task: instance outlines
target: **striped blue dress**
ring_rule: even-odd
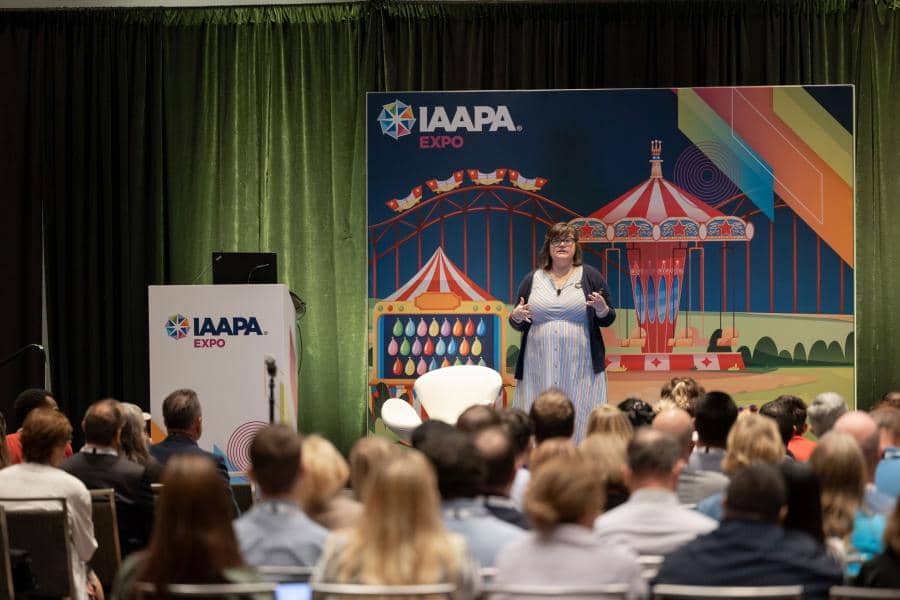
[[[517,384],[514,405],[528,412],[534,399],[544,390],[554,386],[566,393],[575,406],[575,442],[579,443],[585,434],[590,412],[594,407],[606,403],[607,393],[606,372],[593,373],[590,345],[589,323],[586,318],[585,297],[581,287],[582,267],[575,268],[561,287],[559,294],[549,274],[540,268],[534,274],[530,296],[527,300],[532,318],[523,366],[523,378]]]

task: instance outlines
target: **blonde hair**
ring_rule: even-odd
[[[364,502],[376,470],[384,466],[387,462],[398,454],[399,450],[395,445],[385,438],[380,436],[367,436],[357,441],[349,455],[350,482],[355,496],[359,501]]]
[[[819,440],[809,460],[810,465],[820,480],[822,501],[823,523],[826,535],[847,539],[853,529],[855,515],[863,500],[867,471],[864,457],[856,441],[850,434],[834,431],[830,431]]]
[[[299,491],[302,508],[309,514],[315,514],[324,510],[329,502],[341,491],[348,481],[349,473],[349,467],[345,459],[329,441],[320,435],[313,434],[304,438],[301,450],[301,462],[303,471]]]
[[[605,488],[608,496],[609,488],[614,486],[620,489],[626,489],[624,474],[624,468],[627,464],[627,448],[629,441],[613,433],[594,433],[587,436],[578,447],[579,452],[594,463],[600,470],[606,482]]]
[[[726,451],[722,464],[724,473],[732,475],[740,469],[750,464],[759,463],[777,464],[783,460],[785,455],[785,449],[780,433],[774,420],[757,414],[744,412],[740,414],[727,436]]]
[[[462,540],[445,529],[440,514],[440,502],[434,470],[426,458],[417,451],[399,453],[374,473],[368,493],[363,516],[347,533],[347,543],[336,550],[335,571],[338,582],[395,585],[435,583],[454,579],[461,568]]]
[[[588,431],[588,435],[596,433],[608,433],[619,437],[627,442],[634,436],[634,428],[626,415],[616,407],[607,404],[596,407],[592,410],[589,416]]]
[[[548,530],[562,523],[578,523],[587,515],[599,513],[605,501],[606,480],[600,467],[590,458],[577,452],[571,456],[556,456],[546,461],[531,479],[524,501],[524,509],[534,527],[541,530]]]
[[[574,457],[577,453],[576,447],[573,441],[568,438],[557,438],[559,437],[546,440],[533,450],[530,459],[529,468],[532,473],[536,472],[541,466],[552,458],[560,456],[568,458]]]
[[[693,415],[695,403],[706,391],[697,381],[690,377],[675,377],[662,386],[660,394],[662,399],[672,400],[678,408],[685,410],[690,414]]]

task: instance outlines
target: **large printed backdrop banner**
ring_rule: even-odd
[[[452,364],[482,364],[497,369],[504,376],[506,400],[511,400],[519,336],[506,322],[519,280],[532,269],[548,226],[568,221],[579,229],[586,262],[598,268],[608,280],[620,318],[604,332],[611,402],[633,395],[655,399],[663,382],[676,375],[693,375],[708,388],[729,391],[740,404],[761,403],[788,392],[809,400],[821,390],[835,390],[854,401],[854,91],[847,85],[560,91],[370,93],[367,98],[368,273],[371,333],[369,427],[380,432],[380,405],[389,397],[411,398],[412,382],[423,373]]]

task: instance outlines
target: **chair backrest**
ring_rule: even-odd
[[[42,596],[52,596],[61,597],[70,596],[74,588],[68,539],[68,514],[65,498],[31,498],[27,499],[15,498],[0,498],[0,502],[5,508],[10,548],[26,551],[30,557],[30,562],[36,586],[35,593]]]
[[[411,437],[412,431],[422,423],[421,418],[412,406],[405,400],[398,398],[388,398],[383,404],[381,410],[381,417],[383,422],[386,427],[404,441],[409,442]]]
[[[377,585],[322,583],[311,583],[312,600],[326,599],[333,595],[347,597],[374,597],[383,596],[391,598],[412,598],[429,597],[429,599],[437,597],[445,597],[451,600],[457,588],[452,584],[404,585]]]
[[[256,599],[266,597],[274,600],[277,584],[270,582],[255,582],[249,583],[197,584],[170,584],[166,586],[167,598],[182,598],[218,600],[225,598],[239,598],[243,597]],[[139,582],[135,586],[135,591],[138,599],[151,599],[156,597],[156,589],[153,583]]]
[[[900,598],[900,590],[895,589],[875,588],[864,588],[844,586],[835,586],[829,589],[829,600],[870,600],[893,599]]]
[[[92,516],[94,527],[94,533],[98,546],[90,561],[90,565],[105,589],[111,589],[113,581],[121,563],[121,550],[115,500],[115,491],[111,488],[91,490],[92,504]]]
[[[256,569],[263,580],[271,582],[305,582],[309,581],[314,570],[313,566],[257,566]]]
[[[0,600],[14,600],[15,595],[13,585],[10,555],[10,549],[5,511],[0,505]]]
[[[492,583],[483,585],[481,599],[488,600],[496,595],[508,598],[536,597],[553,598],[612,599],[626,599],[629,589],[628,584],[582,585],[555,585],[497,584]]]
[[[454,425],[462,412],[471,406],[478,404],[493,405],[499,397],[502,390],[502,377],[496,370],[476,365],[457,365],[431,371],[418,378],[413,385],[413,391],[431,419],[438,419]]]
[[[706,586],[659,584],[652,588],[652,600],[684,599],[697,600],[711,600],[741,598],[748,598],[772,600],[803,600],[803,590],[801,585],[775,586]]]

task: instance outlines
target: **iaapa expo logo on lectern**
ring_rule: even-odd
[[[515,123],[508,107],[504,105],[492,106],[483,105],[447,107],[443,106],[418,106],[418,119],[414,108],[398,99],[384,105],[377,119],[383,134],[396,140],[411,134],[417,122],[420,133],[429,135],[420,135],[418,147],[422,149],[441,148],[449,147],[461,148],[466,140],[458,132],[476,133],[505,131],[510,132],[522,132],[522,126]]]
[[[209,317],[196,317],[192,319],[180,313],[176,313],[168,318],[165,324],[165,329],[167,336],[175,340],[180,340],[189,336],[194,336],[193,347],[198,348],[207,348],[224,347],[228,336],[266,335],[255,316]]]

